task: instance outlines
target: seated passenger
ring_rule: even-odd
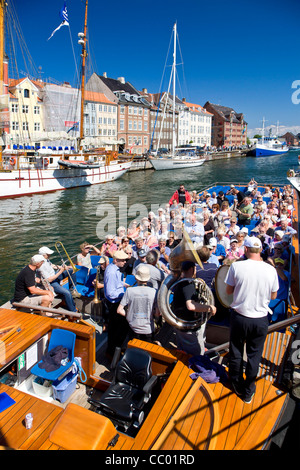
[[[100,250],[93,245],[88,244],[90,243],[85,242],[80,245],[81,254],[80,252],[77,256],[77,265],[87,267],[88,269],[92,269],[91,257],[90,252],[91,251],[97,254],[98,255],[100,255]]]
[[[46,261],[42,255],[34,255],[31,259],[28,265],[23,268],[18,275],[15,282],[15,287],[14,296],[11,302],[22,302],[33,306],[50,307],[52,302],[54,298],[53,292],[45,288],[38,288],[36,285],[36,272],[42,265]],[[41,312],[41,315],[47,315],[45,314]]]
[[[118,250],[116,243],[114,243],[114,236],[109,234],[106,237],[106,239],[102,246],[100,250],[100,254],[103,255],[104,255],[110,258],[113,258],[114,253]]]

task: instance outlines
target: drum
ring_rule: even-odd
[[[224,283],[228,271],[230,267],[229,265],[222,265],[217,271],[215,278],[215,289],[217,297],[223,307],[228,308],[229,308],[233,300],[233,294],[228,295],[226,292],[226,286],[225,281]]]

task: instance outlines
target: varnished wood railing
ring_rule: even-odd
[[[300,314],[297,314],[297,315],[279,322],[269,325],[268,330],[268,334],[269,334],[275,331],[280,330],[287,327],[291,325],[300,323]],[[214,352],[218,352],[229,348],[229,342],[227,342],[222,344],[211,348],[206,351],[205,350],[205,354],[210,354]]]

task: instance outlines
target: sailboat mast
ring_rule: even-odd
[[[174,40],[173,61],[173,121],[172,125],[173,127],[172,144],[172,148],[173,154],[174,156],[175,148],[175,138],[176,140],[175,131],[175,112],[176,108],[175,104],[176,94],[176,52],[177,32],[177,24],[175,23],[173,28],[174,34]]]
[[[86,50],[87,24],[88,1],[89,0],[86,0],[85,8],[85,12],[84,31],[83,41],[80,41],[80,44],[82,44],[82,61],[81,84],[81,97],[80,120],[80,130],[79,145],[80,149],[82,148],[81,143],[82,140],[84,136],[84,103],[85,81],[85,76],[86,60],[87,54]]]

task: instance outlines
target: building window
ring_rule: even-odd
[[[18,104],[12,104],[11,109],[12,112],[16,112],[17,114],[18,110]]]
[[[23,131],[28,131],[28,123],[27,122],[23,122],[22,128],[23,126]]]
[[[40,131],[40,123],[34,123],[34,131]]]
[[[40,115],[40,107],[38,106],[34,106],[34,114],[38,115],[39,113]]]
[[[29,89],[24,89],[24,98],[29,98]]]
[[[125,107],[126,106],[122,105],[120,107],[120,114],[124,114],[125,112]]]
[[[120,130],[124,130],[124,119],[120,119]]]
[[[22,112],[24,113],[28,113],[28,108],[29,110],[28,105],[22,105]]]
[[[132,130],[132,120],[129,120],[128,123],[128,130]]]
[[[17,122],[12,122],[12,130],[18,131],[19,129],[19,123]]]

